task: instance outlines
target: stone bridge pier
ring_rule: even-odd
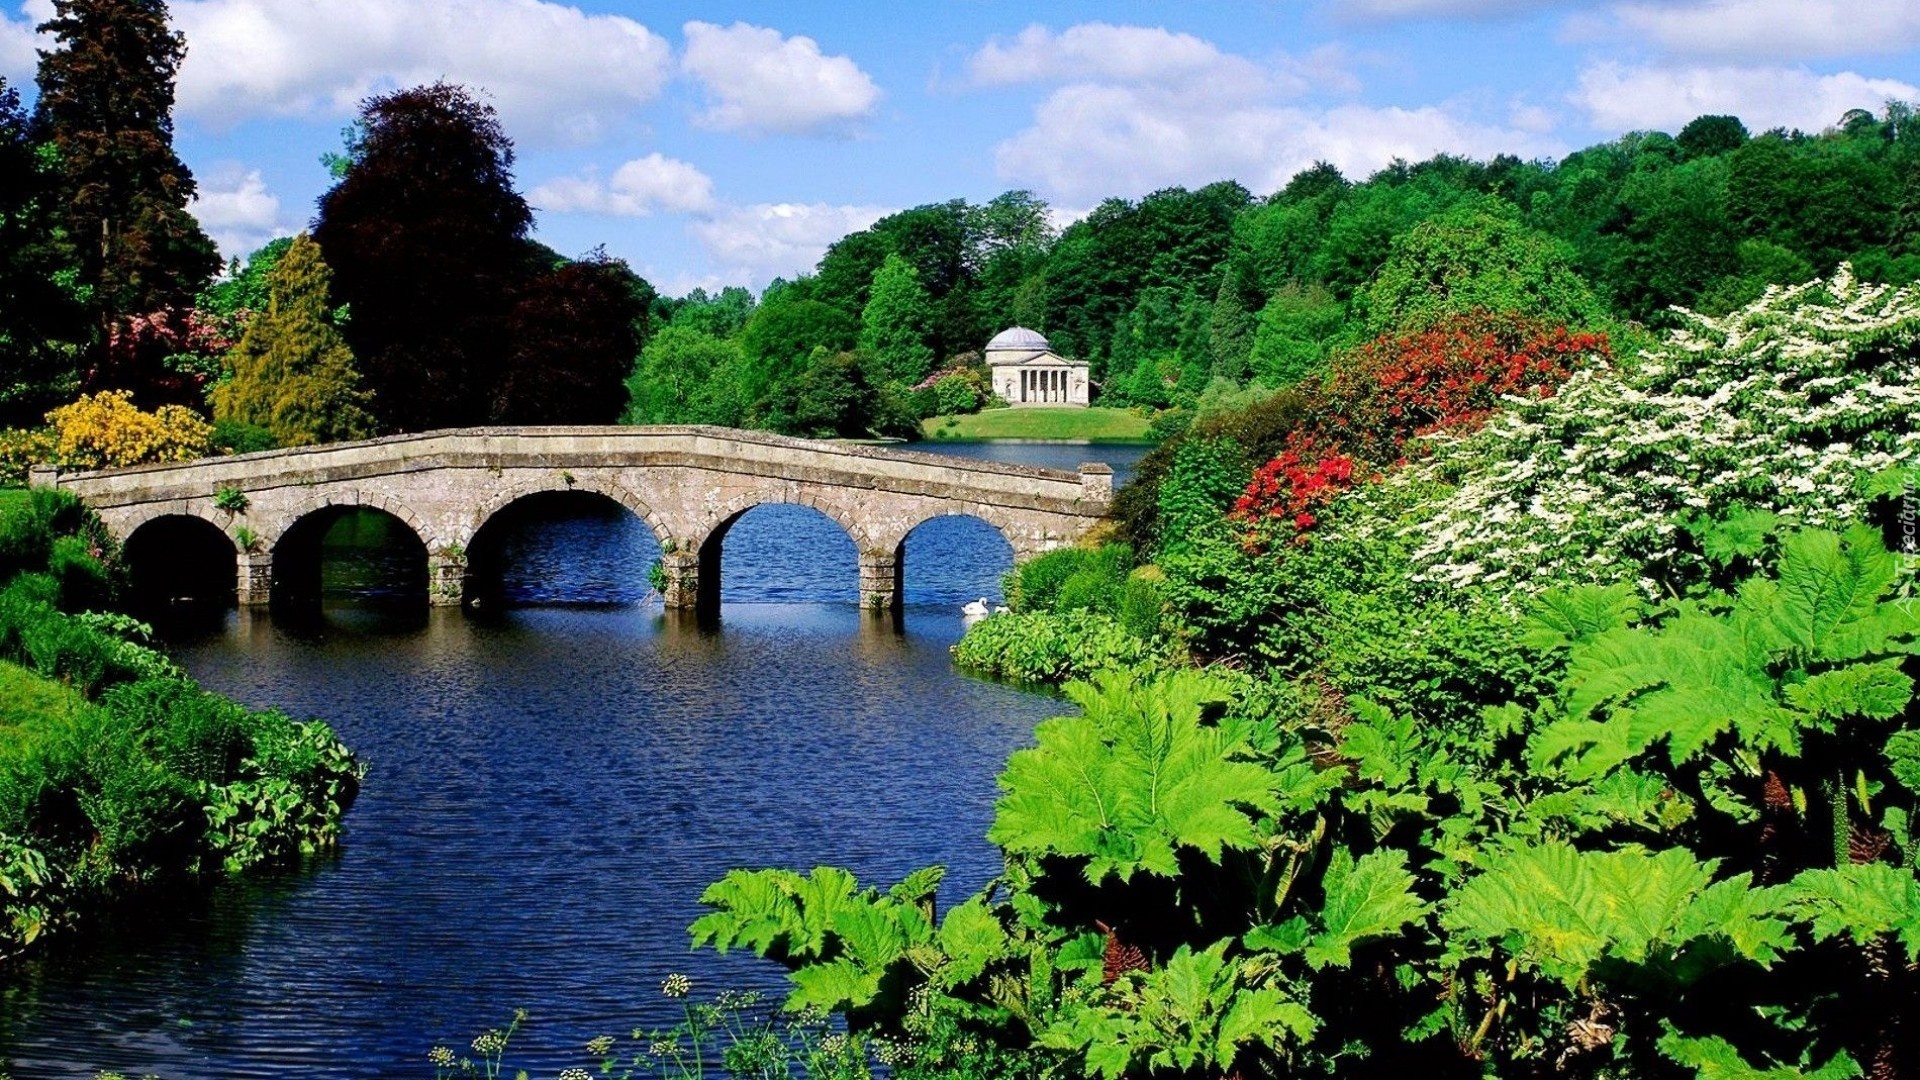
[[[469,547],[494,515],[523,499],[552,492],[587,492],[621,505],[645,523],[660,544],[664,602],[671,608],[718,608],[722,544],[731,525],[756,505],[795,504],[812,507],[839,524],[857,548],[862,607],[889,611],[900,604],[905,537],[920,524],[944,515],[972,515],[999,530],[1020,560],[1076,541],[1103,518],[1112,495],[1112,472],[1105,464],[1084,465],[1077,473],[717,428],[713,427],[463,429],[126,469],[80,472],[36,468],[33,483],[70,489],[97,512],[120,541],[131,544],[164,524],[168,537],[193,535],[232,551],[234,600],[257,605],[313,564],[317,536],[346,509],[381,510],[409,530],[424,550],[429,602],[459,604],[467,593]]]

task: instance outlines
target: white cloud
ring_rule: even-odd
[[[217,244],[224,259],[243,258],[270,240],[296,232],[299,227],[282,220],[279,199],[268,190],[260,171],[229,166],[214,170],[198,184],[199,191],[188,207],[204,230]]]
[[[1416,19],[1489,18],[1519,15],[1577,4],[1591,4],[1596,0],[1336,0],[1334,9],[1337,15],[1348,19],[1370,21],[1392,21]]]
[[[1257,192],[1272,191],[1316,160],[1329,160],[1350,175],[1364,175],[1398,157],[1421,159],[1441,151],[1470,155],[1558,153],[1564,148],[1540,132],[1473,121],[1451,106],[1391,107],[1305,105],[1295,101],[1310,87],[1344,92],[1354,86],[1343,70],[1348,54],[1337,48],[1260,65],[1190,36],[1089,23],[1058,34],[1032,27],[1010,42],[995,41],[974,55],[973,75],[985,82],[1063,78],[1073,80],[1051,91],[1036,108],[1031,125],[996,146],[997,172],[1008,182],[1033,186],[1053,200],[1084,206],[1108,195],[1138,195],[1167,185],[1196,185],[1233,177]]]
[[[1912,0],[1692,0],[1686,3],[1650,3],[1642,1],[1616,6],[1612,14],[1618,32],[1635,41],[1645,40],[1671,53],[1739,57],[1750,61],[1763,58],[1788,59],[1902,51],[1920,44],[1920,4]]]
[[[1898,80],[1867,77],[1850,71],[1823,76],[1802,68],[1722,66],[1674,67],[1628,67],[1615,62],[1601,62],[1583,69],[1570,101],[1586,110],[1592,127],[1612,131],[1659,129],[1672,131],[1702,114],[1732,114],[1756,131],[1780,127],[1816,131],[1835,124],[1851,108],[1878,110],[1888,99],[1920,99],[1920,88]]]
[[[367,94],[442,79],[484,90],[501,113],[509,135],[522,141],[582,143],[598,138],[638,106],[656,97],[670,74],[671,50],[663,39],[633,20],[538,0],[244,0],[182,0],[172,6],[174,24],[186,33],[190,47],[178,81],[181,113],[219,127],[262,116],[347,116]]]
[[[1158,84],[1199,80],[1246,85],[1264,84],[1269,76],[1248,60],[1222,52],[1215,45],[1192,35],[1154,28],[1093,22],[1076,25],[1057,35],[1043,25],[1031,25],[1011,39],[993,38],[969,59],[968,70],[977,84],[996,85],[1075,79]]]
[[[52,39],[38,36],[35,27],[54,14],[50,0],[31,0],[19,6],[21,17],[17,20],[0,11],[0,76],[17,89],[27,86],[35,77],[38,62],[37,49],[51,47]]]
[[[692,164],[656,153],[626,162],[604,181],[592,170],[579,177],[562,177],[539,185],[528,194],[528,201],[540,210],[559,213],[590,213],[637,217],[650,216],[656,209],[672,212],[703,212],[714,206],[712,180]]]
[[[1330,161],[1350,176],[1361,177],[1397,158],[1420,160],[1442,151],[1481,158],[1509,152],[1527,156],[1558,155],[1566,148],[1538,132],[1478,123],[1435,105],[1410,108],[1347,105],[1326,109],[1281,106],[1259,101],[1200,102],[1125,87],[1084,84],[1059,89],[1038,107],[1033,125],[996,147],[996,165],[1004,180],[1036,186],[1051,197],[1082,202],[1113,194],[1139,194],[1170,185],[1190,186],[1235,177],[1257,193],[1279,189],[1288,178],[1318,160]]]
[[[749,281],[756,289],[777,276],[791,277],[812,270],[830,243],[848,234],[868,227],[892,210],[879,206],[775,203],[728,207],[705,219],[689,223],[688,230],[722,268],[717,276],[732,282]]]
[[[882,95],[873,80],[847,56],[825,56],[816,41],[806,36],[783,37],[778,31],[737,22],[728,28],[694,20],[682,27],[687,42],[681,70],[705,87],[711,104],[695,121],[706,128],[755,134],[848,134],[854,122],[871,114]]]

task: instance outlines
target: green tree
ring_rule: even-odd
[[[373,395],[375,415],[385,430],[420,430],[487,422],[512,347],[507,326],[517,289],[528,277],[526,234],[532,213],[512,184],[513,149],[493,110],[461,87],[440,83],[377,96],[364,103],[341,180],[321,197],[314,235],[335,275],[334,297],[352,310],[345,332]]]
[[[51,144],[57,154],[59,193],[80,284],[97,324],[91,387],[114,386],[146,391],[157,381],[157,357],[107,348],[117,324],[132,316],[185,309],[220,265],[216,249],[186,208],[196,192],[195,179],[174,151],[172,118],[177,68],[185,54],[185,36],[170,30],[165,0],[54,0],[54,16],[37,29],[55,38],[57,46],[40,54],[34,127],[39,138]]]
[[[740,345],[747,364],[748,379],[743,389],[749,401],[759,401],[776,386],[796,378],[808,368],[809,360],[817,347],[834,354],[852,349],[858,337],[858,321],[839,307],[801,295],[796,289],[770,290],[740,334]]]
[[[744,406],[738,386],[741,363],[741,348],[736,341],[718,338],[693,327],[669,325],[654,335],[642,351],[628,383],[629,401],[622,422],[630,424],[714,424],[737,427],[743,420]]]
[[[1719,155],[1737,150],[1749,140],[1749,132],[1737,117],[1729,115],[1702,115],[1689,122],[1674,138],[1682,152],[1689,158]]]
[[[1332,344],[1346,323],[1345,307],[1320,285],[1303,287],[1296,283],[1285,286],[1274,295],[1261,311],[1248,362],[1254,379],[1274,388],[1291,386],[1324,366]]]
[[[73,398],[79,390],[79,345],[87,338],[88,318],[75,277],[61,245],[57,188],[49,157],[33,139],[16,91],[0,78],[0,427],[38,426],[47,410]]]
[[[268,305],[270,288],[269,281],[273,271],[292,243],[292,237],[280,237],[270,241],[249,255],[244,263],[237,257],[230,262],[225,276],[204,290],[196,302],[196,308],[202,318],[209,320],[230,338],[238,340],[256,314],[265,311]]]
[[[268,278],[266,307],[255,316],[230,357],[231,377],[216,387],[212,397],[215,419],[266,428],[279,445],[293,446],[366,437],[374,433],[374,421],[347,342],[331,321],[329,304],[331,277],[317,243],[304,233],[292,240]]]
[[[862,314],[862,328],[859,340],[861,350],[868,355],[875,375],[883,381],[913,384],[926,376],[936,356],[928,344],[936,309],[926,289],[922,287],[919,272],[900,255],[889,255],[874,275],[870,298]]]
[[[1394,243],[1391,256],[1361,297],[1369,334],[1397,333],[1424,328],[1447,316],[1481,309],[1493,312],[1520,312],[1566,326],[1592,326],[1605,321],[1606,311],[1573,266],[1571,253],[1564,243],[1527,228],[1505,203],[1465,205],[1416,226]]]
[[[1255,316],[1248,312],[1242,300],[1239,275],[1230,267],[1221,277],[1221,283],[1211,309],[1208,343],[1212,361],[1212,375],[1238,381],[1243,380],[1248,372],[1249,359],[1257,326]]]

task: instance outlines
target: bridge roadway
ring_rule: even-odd
[[[661,545],[667,606],[689,608],[718,603],[721,540],[733,522],[758,504],[789,503],[811,506],[840,524],[857,547],[862,606],[889,610],[900,603],[904,538],[921,522],[951,513],[975,516],[1001,531],[1019,560],[1078,540],[1106,514],[1112,493],[1112,471],[1104,464],[1082,464],[1078,473],[721,428],[689,427],[551,427],[455,429],[122,469],[75,471],[37,466],[32,484],[69,489],[94,510],[123,544],[155,521],[186,516],[212,524],[234,544],[237,598],[242,605],[266,603],[275,584],[274,561],[306,518],[364,506],[391,513],[413,531],[427,551],[429,596],[435,604],[458,604],[465,593],[467,549],[489,518],[517,500],[543,492],[594,492],[626,507],[647,524]]]

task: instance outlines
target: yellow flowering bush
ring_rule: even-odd
[[[30,467],[34,464],[54,460],[55,436],[51,429],[0,429],[0,487],[17,487],[26,485]]]
[[[135,407],[127,391],[102,391],[47,413],[55,434],[54,460],[64,465],[94,468],[189,460],[208,455],[212,449],[212,426],[192,411],[179,405],[165,405],[150,414]]]

